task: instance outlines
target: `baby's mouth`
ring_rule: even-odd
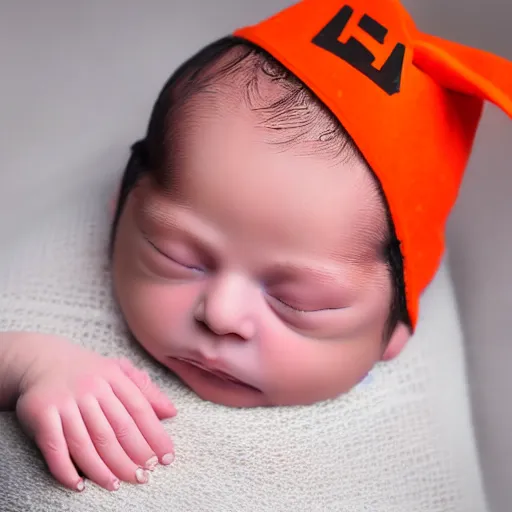
[[[207,373],[216,377],[225,382],[231,383],[232,384],[259,392],[261,392],[260,390],[236,378],[229,374],[222,371],[216,369],[210,368],[196,361],[187,358],[177,357],[171,357],[171,359],[193,366]]]

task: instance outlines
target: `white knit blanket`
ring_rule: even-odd
[[[424,296],[419,330],[403,354],[396,361],[376,367],[370,380],[337,400],[310,407],[234,410],[202,402],[167,372],[154,364],[126,335],[111,297],[105,249],[109,222],[108,203],[113,191],[113,176],[102,179],[95,177],[58,204],[33,220],[33,231],[16,237],[16,243],[2,246],[0,272],[0,331],[26,329],[66,335],[74,341],[106,355],[126,356],[145,369],[176,403],[180,414],[165,425],[175,440],[177,460],[170,468],[157,468],[149,486],[123,485],[117,493],[108,493],[89,483],[85,492],[80,494],[64,490],[53,481],[37,451],[21,432],[12,413],[0,413],[0,508],[1,512],[88,511],[265,512],[486,512],[470,417],[461,334],[448,271],[444,266]]]

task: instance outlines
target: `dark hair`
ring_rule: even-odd
[[[312,130],[317,129],[319,139],[325,142],[326,150],[338,157],[363,156],[350,136],[337,120],[308,87],[290,73],[269,54],[262,49],[236,37],[226,37],[202,49],[179,67],[167,81],[154,104],[145,138],[134,143],[131,148],[131,154],[123,175],[115,214],[111,229],[110,250],[112,254],[119,220],[129,194],[144,174],[151,173],[156,182],[167,187],[171,178],[166,162],[170,141],[169,132],[175,130],[170,116],[201,92],[218,92],[218,82],[223,79],[227,83],[245,66],[245,87],[236,87],[236,91],[253,111],[262,117],[263,125],[271,135],[272,143],[285,146],[298,145],[302,137]],[[393,295],[385,335],[387,342],[399,321],[411,326],[406,304],[402,256],[387,202],[380,183],[372,172],[376,188],[386,208],[388,229],[382,246],[383,256],[388,265],[393,285]],[[258,100],[256,77],[258,72],[263,73],[268,80],[281,83],[285,93],[269,104],[261,104]],[[224,59],[228,55],[232,58]]]

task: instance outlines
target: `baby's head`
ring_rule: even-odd
[[[181,67],[164,88],[154,108],[145,140],[135,145],[122,182],[112,234],[114,288],[123,314],[133,335],[150,354],[174,372],[202,398],[225,405],[244,406],[307,404],[332,398],[353,388],[378,361],[397,356],[411,333],[405,298],[402,256],[389,211],[378,180],[343,127],[311,91],[262,49],[229,37],[206,48]]]
[[[177,70],[156,101],[146,138],[135,145],[124,175],[112,232],[114,288],[127,324],[141,345],[206,400],[233,406],[307,404],[337,396],[357,384],[377,361],[398,355],[417,322],[420,295],[435,274],[444,249],[444,225],[457,196],[485,100],[492,101],[512,117],[512,64],[502,58],[421,33],[398,1],[330,0],[303,0],[267,20],[234,32],[240,39],[227,38],[205,49]]]

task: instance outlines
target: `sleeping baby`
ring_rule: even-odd
[[[154,106],[145,138],[134,145],[117,196],[111,235],[111,261],[115,296],[132,335],[152,357],[171,371],[203,399],[229,407],[302,406],[338,397],[358,384],[377,362],[397,357],[417,325],[419,297],[434,275],[443,252],[443,228],[457,194],[485,99],[512,113],[512,65],[503,59],[421,33],[397,1],[325,1],[305,0],[269,19],[209,45],[183,64],[165,85]],[[20,423],[37,444],[55,478],[69,489],[84,490],[84,476],[108,490],[118,490],[120,482],[145,483],[157,464],[172,464],[174,447],[160,421],[176,414],[173,404],[147,377],[127,360],[110,360],[64,339],[33,333],[6,333],[0,339],[0,407],[16,409]]]

